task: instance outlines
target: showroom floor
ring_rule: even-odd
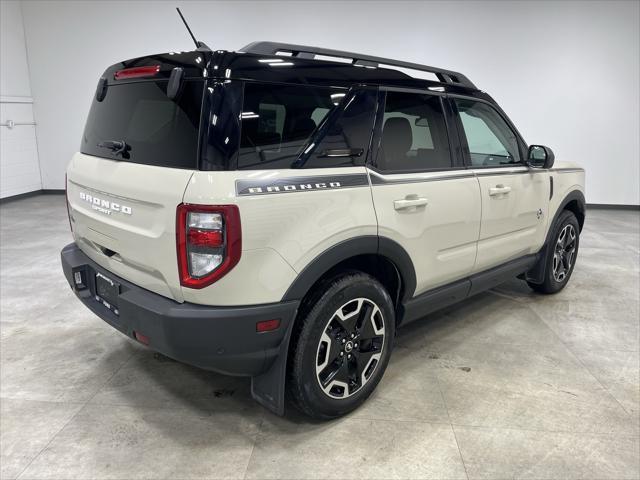
[[[640,388],[639,376],[640,212],[599,210],[589,211],[575,274],[566,290],[555,296],[538,296],[516,280],[401,330],[387,374],[367,404],[348,418],[326,423],[312,423],[290,410],[284,419],[270,414],[250,399],[248,379],[229,378],[179,364],[135,344],[94,316],[74,298],[60,270],[58,251],[71,240],[63,195],[46,195],[1,204],[1,475],[2,479],[202,478],[639,478]]]

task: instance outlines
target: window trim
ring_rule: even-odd
[[[448,106],[446,101],[447,95],[445,92],[440,92],[423,89],[386,86],[379,86],[378,103],[370,151],[365,166],[380,175],[412,174],[450,171],[455,170],[461,170],[467,168],[462,164],[460,164],[457,154],[457,146],[454,140],[453,113]],[[381,148],[382,133],[386,103],[386,98],[387,92],[393,92],[432,96],[439,97],[444,119],[449,149],[450,167],[445,167],[393,170],[385,170],[378,168],[377,163]]]
[[[453,113],[455,123],[458,133],[458,138],[465,167],[469,169],[492,169],[503,168],[526,167],[526,153],[528,146],[519,132],[507,116],[498,106],[491,102],[484,99],[466,95],[454,94],[449,94],[447,100]],[[455,100],[456,99],[467,100],[486,104],[496,112],[515,136],[521,161],[517,163],[498,165],[473,165],[471,161],[471,157],[466,135]]]

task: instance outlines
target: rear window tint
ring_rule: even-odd
[[[166,96],[167,81],[147,81],[109,86],[104,100],[99,102],[94,99],[87,121],[81,145],[81,151],[86,154],[150,165],[177,168],[196,169],[198,164],[199,126],[200,122],[204,81],[198,80],[185,82],[179,95],[174,101]],[[117,154],[110,149],[98,146],[99,142],[126,142],[128,152],[124,154]]]

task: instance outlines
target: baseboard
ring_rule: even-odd
[[[591,209],[614,210],[628,210],[635,211],[640,210],[640,205],[616,204],[595,204],[587,203],[587,209]]]
[[[52,194],[57,195],[66,193],[64,189],[42,189],[34,191],[15,195],[6,197],[0,199],[0,204],[3,204],[23,199],[40,195],[48,195]]]

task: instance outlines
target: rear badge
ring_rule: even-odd
[[[132,215],[132,208],[128,206],[119,204],[111,201],[99,198],[83,192],[80,192],[79,195],[81,200],[91,204],[91,208],[95,210],[105,214],[110,215],[114,212],[116,212],[128,215]]]

